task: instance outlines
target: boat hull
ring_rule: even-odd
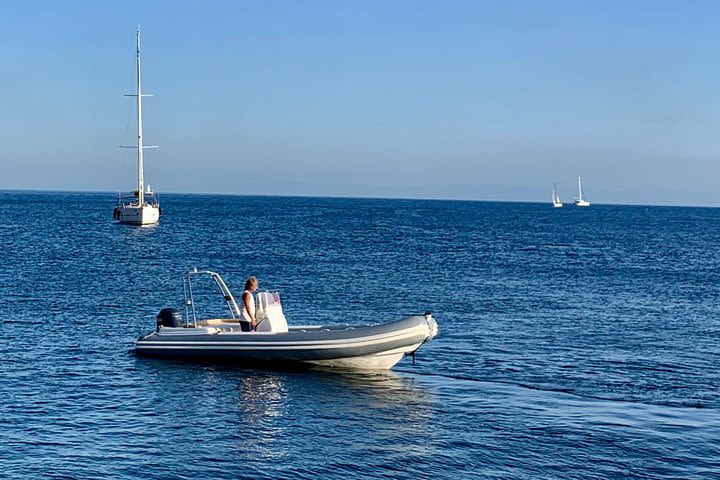
[[[138,225],[150,225],[158,222],[160,214],[159,207],[152,205],[145,205],[141,206],[135,205],[123,205],[118,208],[118,223]]]
[[[161,328],[140,338],[136,343],[137,354],[171,358],[228,361],[242,365],[285,364],[335,368],[390,369],[405,355],[413,353],[423,344],[435,336],[437,332],[437,325],[430,314],[422,316],[414,316],[384,324],[355,327],[345,326],[293,327],[286,333],[241,332],[230,323],[194,328]]]

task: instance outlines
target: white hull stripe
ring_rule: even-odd
[[[329,347],[323,346],[310,349],[303,347],[285,347],[281,348],[275,347],[270,348],[256,347],[246,347],[236,348],[232,346],[212,344],[213,345],[183,345],[168,344],[160,345],[142,346],[150,350],[181,350],[226,351],[230,350],[237,351],[273,351],[306,350],[314,350],[334,348],[343,348],[341,347]],[[366,353],[348,356],[374,356],[396,354],[414,351],[424,342],[418,342],[400,347],[395,347],[388,350],[382,350],[372,353]]]

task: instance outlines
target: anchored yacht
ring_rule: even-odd
[[[136,39],[137,85],[137,93],[125,96],[136,96],[137,108],[137,146],[124,146],[120,148],[136,148],[138,153],[137,158],[137,187],[131,194],[124,196],[119,194],[117,202],[113,212],[113,218],[122,223],[140,225],[150,225],[158,222],[161,212],[159,201],[149,185],[145,186],[143,168],[143,149],[152,148],[157,148],[157,146],[149,146],[143,145],[142,126],[142,97],[152,95],[142,94],[141,85],[140,52],[140,32],[138,28]]]
[[[589,207],[591,203],[584,199],[582,186],[581,179],[582,178],[578,177],[578,198],[576,198],[574,202],[576,206],[581,207]]]

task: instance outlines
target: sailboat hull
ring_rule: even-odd
[[[579,201],[575,201],[575,205],[579,207],[589,207],[590,205],[590,203],[586,201],[582,200],[577,200]]]
[[[159,207],[151,205],[146,205],[142,206],[136,205],[123,205],[119,207],[119,216],[118,221],[123,224],[144,225],[150,225],[158,222],[160,214]]]

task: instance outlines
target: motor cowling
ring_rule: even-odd
[[[181,312],[176,308],[163,308],[158,314],[156,319],[157,325],[157,329],[159,332],[160,327],[171,327],[175,328],[184,326],[183,318]]]

